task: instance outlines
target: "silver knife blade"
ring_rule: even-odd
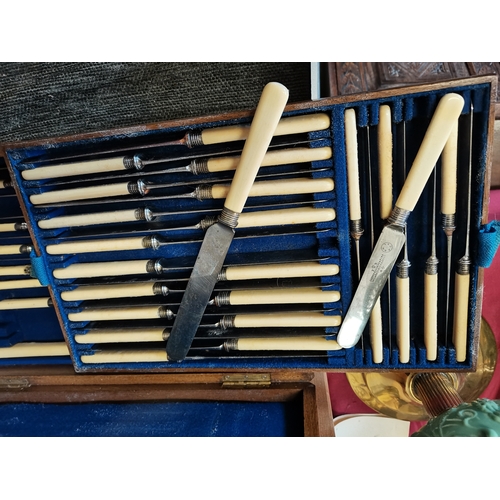
[[[364,329],[370,317],[371,312],[382,290],[406,240],[403,227],[390,224],[383,229],[364,272],[350,306],[343,320],[341,330],[343,335],[338,334],[338,343],[343,347],[352,347],[357,343],[360,334]]]
[[[233,229],[219,222],[208,229],[182,299],[174,324],[178,335],[171,335],[167,343],[168,360],[183,360],[189,349],[193,339],[189,337],[190,332],[196,332],[201,322],[205,310],[217,281],[218,275],[222,268],[224,260],[234,235]]]

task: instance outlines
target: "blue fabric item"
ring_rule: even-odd
[[[281,402],[220,401],[185,401],[98,403],[69,404],[65,403],[10,403],[0,405],[0,437],[202,437],[296,437],[304,435],[302,398],[295,398],[291,401]]]
[[[477,265],[481,267],[486,268],[490,266],[500,244],[500,221],[495,220],[481,227],[479,234],[478,257]]]
[[[47,270],[44,264],[42,257],[37,257],[33,249],[31,253],[30,252],[31,269],[30,273],[31,277],[37,278],[43,286],[49,285],[49,280]]]

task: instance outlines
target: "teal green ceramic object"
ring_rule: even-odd
[[[432,419],[421,429],[412,435],[414,437],[500,437],[500,408],[499,401],[484,399],[479,399],[471,403],[463,403],[446,411],[438,416]]]

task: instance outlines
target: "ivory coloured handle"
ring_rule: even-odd
[[[401,278],[396,275],[397,307],[397,341],[399,352],[399,361],[402,363],[408,363],[410,356],[410,282],[409,278]]]
[[[0,310],[12,310],[25,309],[44,308],[51,307],[49,304],[50,299],[46,297],[40,298],[27,298],[11,299],[7,299],[0,301]]]
[[[413,210],[444,147],[450,135],[451,131],[459,117],[464,105],[464,99],[458,94],[450,93],[441,98],[429,125],[415,159],[409,172],[400,194],[396,202],[396,206],[402,209],[410,211]]]
[[[0,245],[0,255],[12,255],[21,253],[20,251],[21,245],[17,244],[19,245]]]
[[[83,278],[109,276],[129,275],[136,274],[143,274],[147,273],[147,264],[150,260],[138,260],[136,261],[97,262],[87,263],[80,263],[72,264],[64,268],[55,269],[53,272],[54,277],[58,279],[64,279]]]
[[[357,138],[356,117],[354,109],[347,109],[344,116],[346,152],[348,185],[348,192],[349,214],[350,220],[361,220],[361,206],[359,182],[359,173],[358,150]]]
[[[0,276],[10,276],[25,275],[29,275],[31,270],[31,266],[29,265],[22,265],[18,266],[1,266],[0,269]]]
[[[442,205],[441,208],[441,212],[448,215],[455,214],[456,210],[457,178],[457,159],[458,137],[458,121],[456,121],[453,126],[449,137],[444,147],[442,157],[442,171],[441,194]]]
[[[57,164],[57,165],[39,167],[22,171],[21,174],[24,180],[37,180],[46,179],[89,174],[94,173],[99,173],[112,171],[125,170],[124,157],[113,158],[98,160],[93,160],[81,162]]]
[[[41,284],[38,279],[19,279],[17,280],[10,280],[0,281],[0,290],[11,290],[16,289],[33,288],[37,288],[45,286]]]
[[[81,286],[71,290],[61,292],[61,296],[62,300],[67,301],[95,300],[115,298],[140,297],[143,296],[153,296],[154,294],[153,290],[154,282],[148,282],[144,283],[132,283],[109,285],[97,285]]]
[[[266,226],[288,225],[325,222],[329,222],[334,220],[336,216],[335,210],[331,208],[324,208],[302,207],[304,208],[282,209],[267,211],[263,211],[247,212],[240,215],[237,228],[246,228]]]
[[[248,196],[269,196],[280,195],[303,194],[321,192],[327,192],[333,190],[334,184],[332,178],[320,178],[316,179],[306,178],[295,178],[293,179],[284,179],[278,180],[257,182],[253,184]],[[230,189],[229,185],[216,184],[212,186],[212,195],[214,199],[222,199],[226,197]]]
[[[75,341],[80,344],[118,343],[137,342],[156,342],[164,340],[163,335],[164,327],[152,327],[154,328],[128,329],[108,329],[95,332],[91,332],[84,334],[79,334],[75,335]]]
[[[379,112],[378,139],[379,171],[378,175],[380,190],[380,213],[381,219],[385,220],[390,216],[393,206],[392,186],[393,182],[393,148],[392,127],[391,108],[387,105],[381,105]]]
[[[279,337],[277,338],[244,338],[238,339],[236,346],[236,350],[242,351],[269,350],[275,350],[332,351],[341,349],[336,340],[328,340],[323,337]],[[155,342],[164,340],[162,328],[148,330],[101,333],[90,333],[75,336],[75,342],[82,344],[116,343],[133,342]]]
[[[1,223],[0,226],[0,232],[8,232],[15,231],[15,227],[16,223]]]
[[[15,358],[41,357],[50,356],[68,356],[69,352],[68,348],[64,342],[50,342],[44,343],[35,342],[31,343],[20,343],[10,347],[0,348],[0,359]]]
[[[135,307],[87,309],[77,313],[69,313],[67,318],[71,321],[91,321],[124,320],[147,319],[156,319],[161,318],[159,306],[142,306],[140,307]]]
[[[265,86],[258,104],[242,153],[240,162],[236,170],[224,205],[226,209],[239,214],[243,209],[253,183],[285,107],[289,94],[288,89],[277,82],[271,82]]]
[[[335,340],[329,340],[323,337],[279,337],[277,338],[240,338],[237,342],[237,350],[242,351],[268,350],[313,351],[331,351],[340,350],[341,348]]]
[[[328,114],[324,113],[295,116],[281,119],[276,127],[273,135],[278,136],[316,131],[327,129],[330,125],[330,118]],[[249,137],[249,126],[237,126],[231,126],[207,129],[202,131],[202,140],[204,145],[245,140]]]
[[[43,229],[48,229],[94,225],[110,223],[130,222],[139,220],[137,217],[137,211],[133,209],[107,212],[62,216],[41,220],[38,222],[38,226]]]
[[[251,328],[280,327],[332,327],[339,326],[341,322],[341,317],[326,315],[321,312],[288,312],[285,314],[281,313],[255,314],[239,314],[234,316],[234,324],[235,328]]]
[[[127,238],[97,239],[54,244],[45,246],[47,253],[52,255],[75,254],[94,252],[119,251],[124,250],[139,250],[144,249],[142,237],[129,237]]]
[[[305,287],[303,288],[298,288],[259,290],[241,290],[231,291],[229,295],[230,305],[272,304],[314,303],[325,303],[336,302],[341,299],[339,291],[325,291],[318,287]]]
[[[437,337],[438,333],[437,326],[437,315],[438,293],[438,274],[430,274],[424,273],[424,341],[426,348],[426,359],[430,361],[436,360],[437,356]]]
[[[377,364],[383,362],[383,342],[382,319],[382,314],[381,310],[380,297],[375,304],[370,317],[370,341],[372,352],[373,362]]]
[[[339,350],[340,347],[336,341],[323,338],[305,337],[297,338],[259,338],[255,339],[249,338],[238,340],[238,350],[295,350],[330,351]],[[166,349],[144,349],[142,350],[128,350],[98,351],[91,355],[82,355],[80,359],[83,364],[128,363],[167,362]]]
[[[166,349],[144,349],[142,350],[127,350],[99,351],[89,355],[82,355],[80,358],[82,363],[87,364],[124,363],[136,363],[159,362],[168,362]]]
[[[226,280],[230,281],[250,279],[284,278],[299,277],[307,277],[328,276],[337,275],[339,271],[339,266],[335,264],[323,264],[315,262],[300,262],[298,263],[274,264],[253,265],[249,266],[227,267],[225,270]]]
[[[456,273],[455,278],[454,318],[453,327],[453,342],[456,352],[456,358],[457,362],[462,362],[466,360],[467,350],[468,311],[469,310],[470,274],[464,274],[464,275]]]
[[[300,163],[318,161],[329,159],[332,157],[332,147],[321,147],[319,148],[296,148],[268,151],[265,155],[260,167],[292,164],[293,163]],[[207,162],[208,171],[212,173],[226,171],[235,170],[240,161],[241,156],[233,156],[229,157],[218,157],[210,158]]]
[[[128,182],[122,183],[110,184],[79,188],[61,190],[49,191],[43,193],[30,195],[30,200],[33,205],[38,205],[64,202],[98,198],[105,198],[109,197],[129,195]]]

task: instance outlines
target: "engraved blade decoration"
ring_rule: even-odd
[[[338,343],[343,347],[351,347],[356,344],[369,319],[372,310],[386,282],[391,271],[406,240],[403,227],[395,225],[388,225],[383,230],[374,249],[350,306],[342,323],[341,331],[338,336]]]
[[[206,307],[210,299],[213,290],[217,282],[217,278],[220,271],[234,235],[233,229],[219,222],[211,226],[207,231],[179,308],[175,322],[178,331],[187,335],[170,335],[167,345],[169,359],[174,361],[185,357],[186,347],[189,349],[192,339],[187,336],[188,332],[195,332],[200,324]]]
[[[442,152],[450,134],[464,107],[464,99],[460,94],[450,93],[445,95],[440,99],[417,154],[388,221],[389,225],[384,228],[373,251],[350,306],[344,318],[337,337],[338,344],[344,348],[351,348],[358,342],[369,319],[372,310],[378,298],[401,249],[405,241],[404,229],[407,218],[413,210],[438,159]]]

